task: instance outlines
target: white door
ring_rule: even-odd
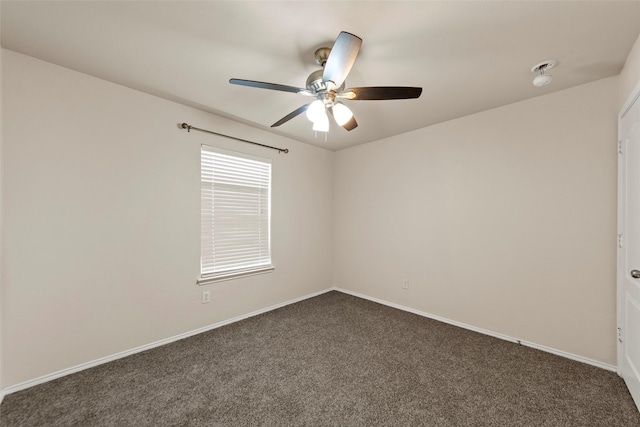
[[[618,372],[624,379],[638,408],[640,408],[640,98],[640,84],[632,100],[625,105],[620,116],[619,125],[619,211],[618,289]]]

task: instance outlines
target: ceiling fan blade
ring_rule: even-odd
[[[324,67],[323,78],[325,82],[330,81],[334,82],[336,88],[340,87],[346,78],[356,60],[358,54],[362,43],[362,39],[350,33],[342,31],[339,35],[334,44]]]
[[[380,87],[362,87],[350,88],[339,94],[335,97],[353,100],[380,100],[403,99],[411,99],[420,97],[423,88],[417,87],[382,86]]]
[[[295,93],[306,95],[314,96],[313,93],[306,89],[300,88],[284,85],[257,81],[231,78],[228,83],[238,85],[280,91]]]
[[[352,116],[347,122],[342,125],[341,126],[348,131],[355,129],[358,125],[356,121],[354,116]],[[335,119],[333,112],[333,108],[329,107],[328,110],[329,114]]]
[[[271,126],[271,127],[275,127],[279,126],[283,124],[302,113],[306,111],[310,104],[305,104],[287,115],[272,125]]]

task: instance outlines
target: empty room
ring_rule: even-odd
[[[0,426],[640,426],[640,1],[0,1]]]

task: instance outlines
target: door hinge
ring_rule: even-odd
[[[621,154],[622,154],[623,150],[622,146],[623,141],[622,140],[618,140],[618,153]]]
[[[618,248],[622,248],[623,247],[622,234],[617,234],[617,242]]]
[[[618,327],[617,330],[617,337],[619,342],[621,343],[623,342],[622,335],[622,328]]]

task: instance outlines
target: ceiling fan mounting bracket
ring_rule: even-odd
[[[315,51],[315,59],[317,64],[323,67],[324,67],[331,51],[331,48],[323,47],[324,48],[320,48]]]

